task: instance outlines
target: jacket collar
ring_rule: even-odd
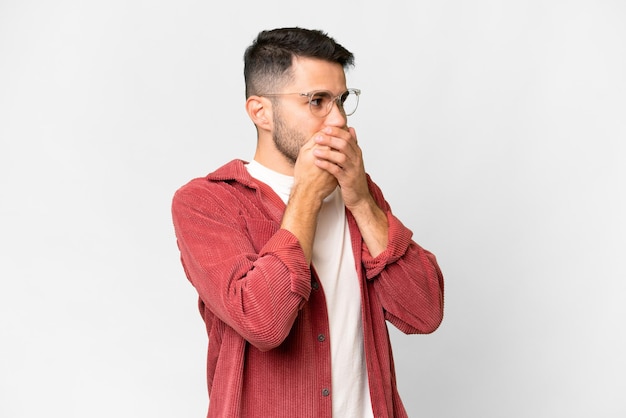
[[[236,159],[229,162],[208,175],[206,180],[213,181],[236,181],[250,187],[257,188],[253,179],[248,172],[245,166],[248,162],[240,159]]]
[[[206,176],[207,180],[213,182],[225,182],[234,181],[255,190],[260,200],[264,202],[266,206],[270,203],[270,209],[273,215],[278,222],[282,219],[282,215],[285,209],[285,205],[279,196],[275,193],[271,187],[251,176],[245,166],[249,162],[239,159],[234,159]]]

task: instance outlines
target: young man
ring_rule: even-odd
[[[257,147],[253,162],[234,160],[205,177],[192,180],[176,192],[172,207],[175,230],[186,275],[199,293],[199,306],[209,337],[207,365],[209,401],[208,417],[340,417],[403,417],[407,416],[397,391],[391,348],[386,326],[387,320],[405,333],[430,333],[438,327],[443,317],[443,278],[434,256],[411,240],[412,234],[392,213],[379,188],[367,176],[354,128],[347,126],[347,117],[357,109],[359,90],[347,88],[344,70],[353,65],[353,54],[322,32],[294,27],[261,32],[245,54],[246,110],[257,130]]]

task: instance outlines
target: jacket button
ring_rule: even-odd
[[[313,290],[317,290],[319,289],[319,285],[318,282],[314,281],[311,284],[311,286]]]
[[[325,341],[325,335],[323,334],[319,334],[317,338],[319,342],[321,342]]]
[[[325,397],[329,396],[330,392],[329,389],[325,388],[322,391],[322,395]]]

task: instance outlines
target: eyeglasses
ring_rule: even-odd
[[[352,115],[357,110],[361,90],[352,88],[335,97],[331,92],[323,90],[314,91],[307,93],[287,93],[261,94],[258,96],[272,97],[286,95],[297,95],[308,98],[309,109],[314,116],[322,118],[327,116],[331,112],[333,103],[336,103],[339,109],[346,116]]]

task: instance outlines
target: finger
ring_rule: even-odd
[[[349,127],[348,130],[353,138],[354,138],[354,143],[357,144],[358,144],[358,140],[355,129],[353,127]]]
[[[350,132],[348,128],[345,129],[332,126],[326,126],[322,129],[322,133],[332,137],[341,138],[347,141],[351,141],[353,136]]]
[[[319,168],[328,172],[341,182],[343,176],[345,172],[343,168],[335,163],[329,160],[316,158],[314,164]]]
[[[314,156],[319,159],[328,161],[332,163],[343,167],[346,163],[347,159],[346,155],[340,151],[327,146],[318,145],[313,151]]]
[[[316,143],[321,146],[326,146],[337,151],[345,153],[350,152],[350,148],[355,149],[355,143],[348,138],[337,137],[326,135],[321,135],[316,138]]]

